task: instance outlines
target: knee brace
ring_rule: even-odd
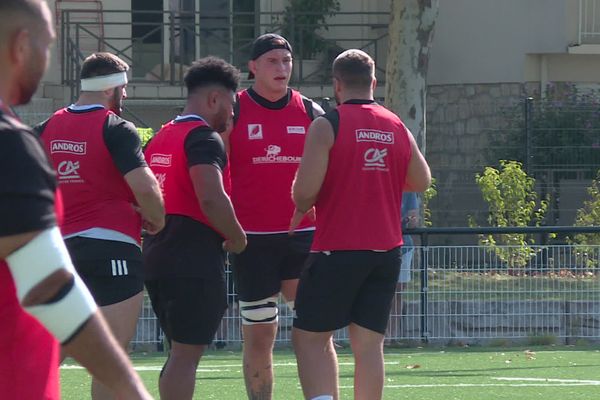
[[[242,323],[245,325],[249,325],[270,323],[277,322],[278,316],[277,297],[270,297],[262,300],[246,302],[247,301],[239,301],[240,312],[242,319]]]
[[[293,300],[289,301],[286,301],[286,305],[287,305],[289,311],[293,314],[295,311],[295,301]]]

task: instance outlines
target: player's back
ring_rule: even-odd
[[[402,190],[411,153],[407,130],[398,117],[381,106],[369,101],[352,101],[341,105],[335,111],[339,116],[339,126],[335,140],[329,154],[328,169],[315,206],[317,213],[317,227],[312,250],[388,250],[402,244],[400,209]]]

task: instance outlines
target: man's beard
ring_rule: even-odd
[[[112,100],[111,111],[115,113],[116,115],[120,116],[122,112],[122,102],[120,98],[119,97],[119,92],[120,88],[116,87],[117,88],[114,88]]]

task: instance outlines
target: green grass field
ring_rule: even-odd
[[[600,398],[600,347],[589,347],[546,346],[525,348],[464,348],[386,349],[386,377],[384,399],[437,400],[503,399],[518,400],[538,399],[549,400],[561,400],[565,399],[590,400]],[[203,358],[198,369],[195,399],[242,400],[246,398],[241,369],[241,353],[220,350],[210,352]],[[302,399],[294,356],[290,350],[278,350],[275,354],[275,366],[276,380],[274,399],[281,400]],[[61,368],[63,400],[89,399],[90,378],[85,371],[72,362],[68,362]],[[150,390],[158,400],[157,381],[160,369],[166,357],[162,354],[143,355],[137,354],[132,356],[136,368]],[[353,369],[352,357],[348,350],[342,350],[338,353],[340,366],[340,399],[352,399]]]

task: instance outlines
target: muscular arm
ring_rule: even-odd
[[[302,158],[292,189],[292,196],[297,209],[302,212],[308,211],[315,203],[325,177],[327,171],[329,156],[329,152],[334,142],[334,134],[331,124],[324,118],[317,118],[311,124],[308,131]]]
[[[35,286],[25,295],[21,301],[22,307],[27,307],[45,303],[53,297],[71,278],[71,274],[64,270],[58,270],[52,274]],[[24,246],[40,233],[40,231],[34,231],[21,234],[0,237],[0,260],[4,260],[15,251]]]
[[[229,240],[233,243],[239,244],[240,248],[235,248],[236,252],[242,252],[246,242],[245,234],[235,215],[230,199],[226,194],[222,182],[222,175],[220,170],[213,165],[205,164],[193,165],[189,170],[196,195],[202,210],[211,224]]]
[[[228,251],[238,253],[244,250],[246,243],[246,236],[235,215],[231,202],[224,189],[222,172],[225,167],[227,158],[222,136],[206,126],[191,130],[186,139],[184,145],[188,163],[189,172],[196,196],[202,210],[213,227],[225,236],[224,248]]]
[[[132,123],[110,113],[105,122],[103,136],[106,147],[109,152],[116,167],[120,171],[135,197],[144,221],[144,228],[152,234],[158,233],[164,226],[164,206],[161,192],[157,181],[150,169],[148,168],[142,152],[141,142],[135,127]]]
[[[125,174],[124,178],[132,191],[140,208],[140,212],[145,222],[144,226],[152,235],[157,233],[165,226],[165,212],[163,199],[159,184],[152,172],[148,167],[138,167]]]
[[[431,175],[429,165],[420,151],[412,134],[408,133],[408,137],[410,142],[412,153],[409,163],[403,191],[412,192],[423,192],[431,185]]]

